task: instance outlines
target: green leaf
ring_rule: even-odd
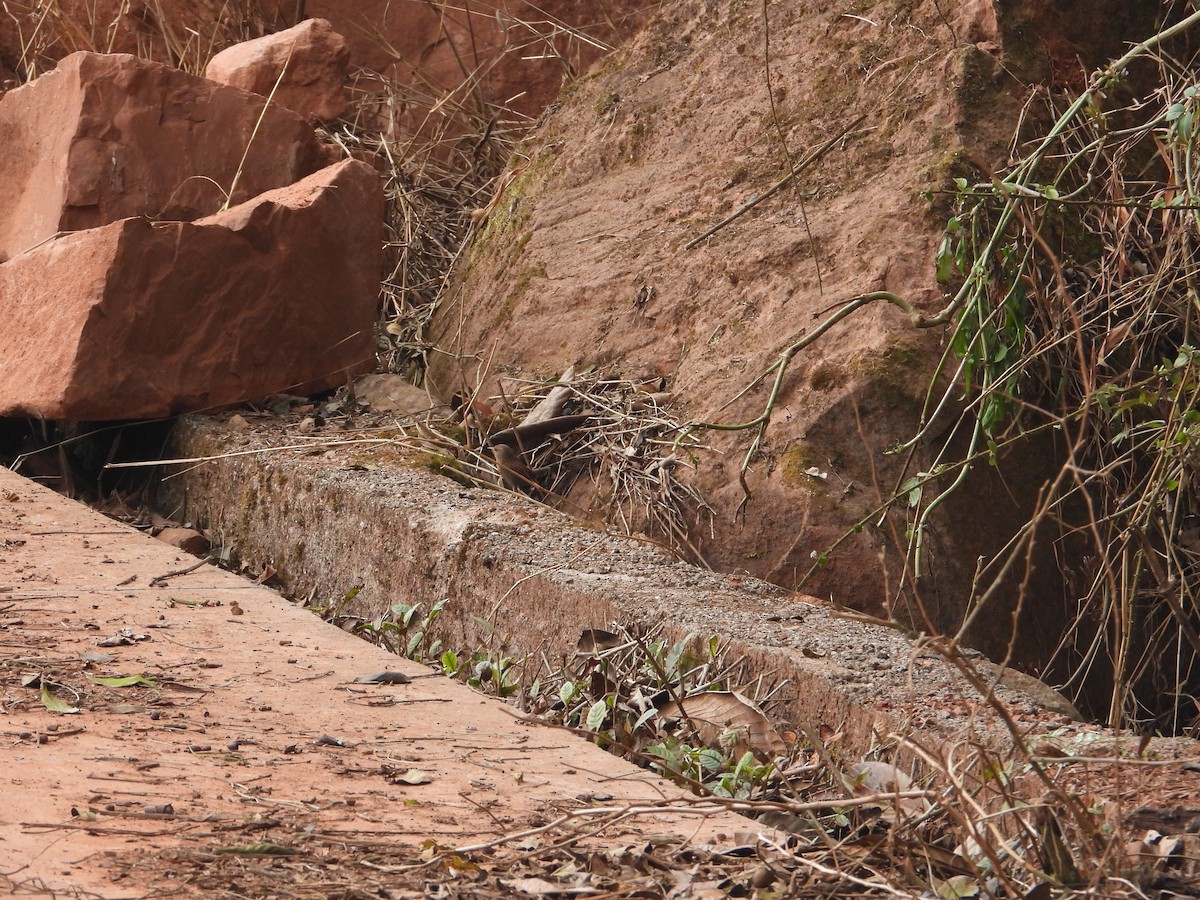
[[[725,760],[724,756],[721,752],[711,748],[704,748],[698,755],[698,761],[701,767],[705,772],[714,773],[721,771],[725,764]]]
[[[574,682],[568,680],[563,683],[559,690],[559,699],[565,706],[570,704],[577,694],[578,690]]]
[[[1173,123],[1173,129],[1176,135],[1183,141],[1188,141],[1191,137],[1193,133],[1194,116],[1191,111],[1185,108],[1180,113]]]
[[[676,642],[668,654],[664,663],[664,668],[669,675],[674,674],[679,670],[681,661],[687,651],[689,646],[698,636],[696,632],[689,632],[686,636]]]
[[[156,682],[142,675],[133,675],[129,676],[88,676],[93,683],[105,686],[119,688],[140,685],[146,686],[152,688],[159,687]]]
[[[406,651],[405,656],[413,658],[424,636],[424,631],[418,631],[410,637],[406,647]]]
[[[956,262],[953,244],[949,236],[943,238],[936,255],[936,281],[941,284],[948,282],[956,267]]]
[[[41,685],[41,702],[48,711],[63,714],[76,714],[80,712],[79,708],[70,705],[53,694],[44,682]]]
[[[599,731],[607,717],[608,713],[608,704],[602,699],[593,703],[588,712],[586,718],[586,723],[588,728],[593,731]]]
[[[985,398],[980,418],[980,426],[986,433],[991,434],[997,425],[1001,424],[1005,418],[1007,411],[1007,400],[1002,396],[995,393]]]

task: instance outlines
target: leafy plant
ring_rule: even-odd
[[[442,641],[433,636],[432,627],[448,602],[447,598],[435,603],[424,615],[420,615],[420,604],[395,603],[387,613],[371,621],[360,623],[354,630],[394,653],[418,661],[437,661],[442,655]]]

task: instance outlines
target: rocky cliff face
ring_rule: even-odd
[[[883,292],[901,297],[919,313],[934,314],[947,302],[934,264],[954,177],[999,167],[1031,78],[1070,83],[1084,75],[1080,60],[1100,61],[1118,34],[1142,33],[1122,18],[1113,32],[1062,27],[1083,11],[1070,4],[889,1],[861,9],[820,3],[761,5],[713,0],[666,6],[637,38],[572,85],[518,153],[469,250],[435,336],[469,364],[439,363],[431,375],[444,390],[473,385],[481,361],[488,361],[487,385],[509,376],[550,377],[570,366],[595,365],[631,378],[664,379],[675,395],[679,419],[728,425],[753,421],[767,409],[772,366],[789,347],[852,299]],[[894,305],[870,302],[790,360],[762,443],[746,471],[749,503],[737,476],[754,431],[703,431],[715,452],[698,455],[694,480],[717,512],[712,532],[693,535],[707,563],[723,571],[745,571],[856,607],[879,610],[897,595],[908,521],[876,512],[905,476],[929,467],[943,434],[933,433],[908,455],[885,452],[915,435],[945,333],[919,329]],[[917,591],[931,613],[959,614],[976,556],[999,540],[1007,520],[1019,521],[1025,499],[981,475],[967,510],[960,509],[929,539],[931,565]],[[607,500],[602,483],[587,497],[598,510]],[[802,169],[791,183],[759,203],[794,168]],[[1087,47],[1055,36],[1081,33]]]
[[[937,218],[919,192],[944,187],[972,140],[971,92],[997,94],[998,60],[980,44],[997,38],[991,22],[960,9],[954,21],[941,18],[934,3],[874,5],[867,18],[824,3],[771,7],[768,33],[759,6],[736,3],[686,3],[664,10],[638,39],[574,85],[520,154],[516,176],[492,209],[461,270],[461,309],[447,307],[445,321],[464,319],[455,347],[465,358],[494,353],[495,370],[548,376],[573,364],[606,366],[632,377],[665,378],[678,399],[681,419],[729,424],[753,420],[766,409],[765,385],[744,393],[790,345],[843,303],[866,292],[895,292],[926,313],[944,302],[931,262],[939,239]],[[898,310],[881,303],[863,310],[791,361],[764,442],[746,476],[753,497],[739,518],[733,514],[744,498],[737,474],[752,432],[707,434],[717,452],[700,456],[695,478],[718,515],[714,533],[700,548],[710,565],[795,585],[825,551],[893,489],[898,467],[882,451],[912,435],[939,339],[917,331]],[[891,536],[869,528],[845,544],[806,589],[850,604],[882,596],[879,558]],[[697,237],[768,190],[810,153],[827,144],[827,152],[783,190],[696,244]],[[457,374],[448,366],[434,375],[451,382]]]

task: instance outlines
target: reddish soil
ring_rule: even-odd
[[[352,637],[265,589],[209,565],[166,578],[196,560],[0,468],[0,727],[8,748],[0,824],[0,884],[24,895],[131,897],[173,892],[212,896],[201,873],[238,862],[243,886],[292,866],[338,873],[346,884],[418,884],[446,869],[428,848],[483,844],[579,812],[587,830],[606,821],[598,808],[670,802],[679,790],[567,733],[528,722],[509,707]],[[598,833],[608,847],[646,842],[649,834],[674,833],[676,844],[754,828],[751,822],[723,812],[709,818],[663,814],[627,817]],[[354,684],[355,677],[396,670],[413,679],[407,684]],[[410,874],[386,877],[355,866],[380,857]],[[524,851],[579,834],[569,824],[541,836]],[[141,675],[153,683],[112,687],[93,679]],[[133,636],[129,646],[102,646],[123,628]],[[46,708],[46,695],[78,710],[69,714]],[[275,851],[244,849],[269,843]]]

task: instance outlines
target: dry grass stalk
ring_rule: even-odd
[[[52,69],[58,60],[67,54],[82,50],[99,53],[131,52],[142,58],[170,65],[195,74],[202,74],[211,57],[227,46],[268,33],[268,24],[255,3],[245,0],[226,0],[219,10],[209,10],[209,19],[185,22],[177,20],[160,0],[135,5],[131,0],[121,0],[106,19],[99,16],[97,4],[91,0],[5,0],[0,5],[0,12],[10,20],[22,47],[17,74],[21,81],[29,81]]]

